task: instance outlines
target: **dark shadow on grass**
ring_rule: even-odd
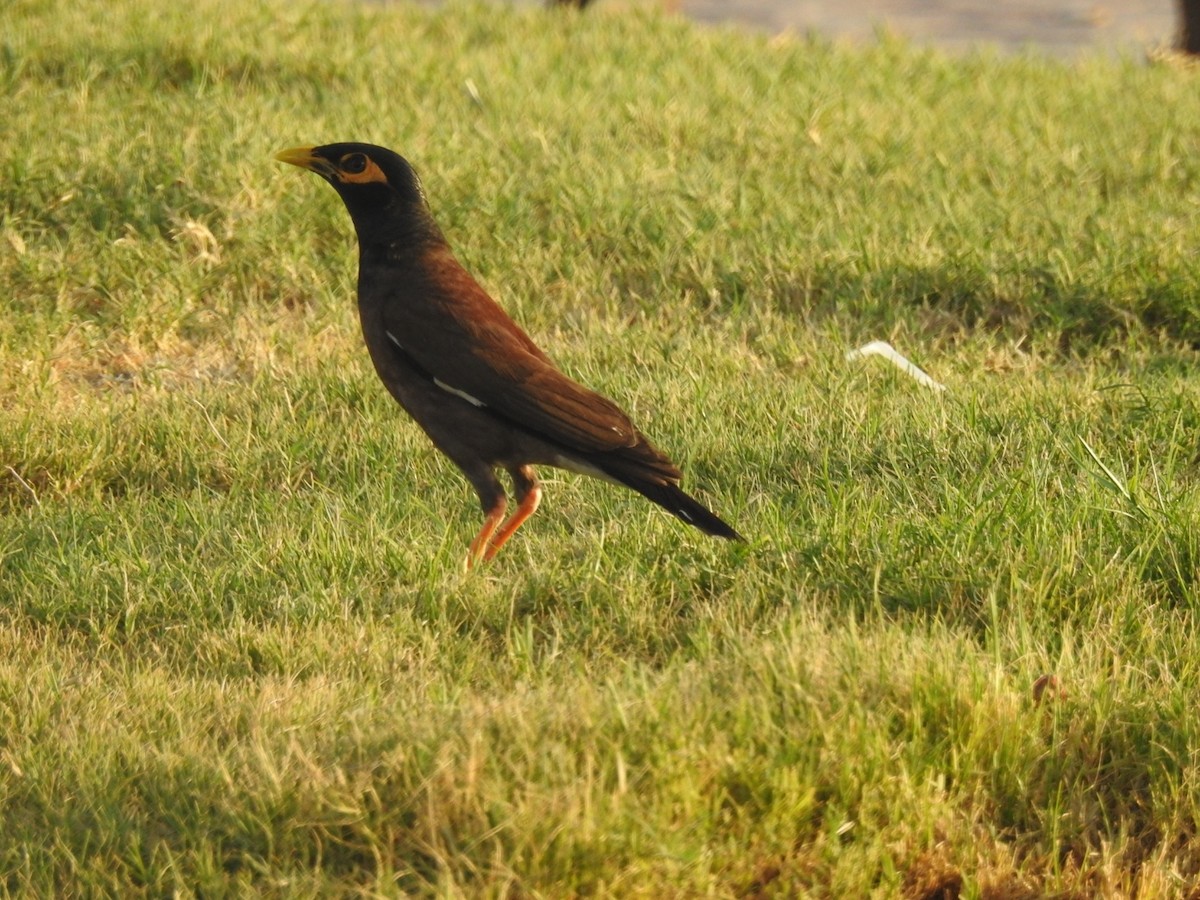
[[[73,46],[43,48],[36,54],[23,54],[11,44],[3,43],[0,47],[0,84],[14,84],[21,80],[50,82],[66,89],[74,89],[80,84],[152,85],[159,90],[181,90],[220,84],[260,89],[266,86],[301,87],[325,96],[343,80],[333,64],[318,61],[288,62],[227,48],[196,46],[131,45],[127,46],[97,46],[84,56]]]
[[[765,305],[774,311],[811,321],[840,320],[852,323],[851,332],[875,335],[886,334],[900,321],[917,332],[940,338],[984,332],[1008,339],[1031,338],[1066,355],[1083,354],[1138,338],[1173,341],[1200,351],[1200,288],[1192,278],[1161,277],[1107,292],[1103,286],[1067,281],[1050,264],[1022,269],[990,270],[974,260],[959,259],[934,267],[899,264],[875,269],[844,262],[823,263],[807,270],[770,271],[763,274],[715,265],[702,276],[679,265],[675,271],[632,267],[617,274],[614,284],[622,295],[647,302],[666,293],[690,298],[706,316],[729,317]]]

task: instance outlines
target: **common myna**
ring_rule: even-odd
[[[618,405],[568,378],[457,261],[432,215],[418,176],[405,159],[386,149],[361,142],[283,150],[276,159],[321,174],[341,196],[352,218],[359,244],[358,304],[365,341],[377,373],[391,394],[467,477],[479,496],[486,520],[469,547],[466,565],[492,557],[539,505],[541,490],[532,465],[546,464],[624,484],[709,535],[741,540],[737,532],[678,486],[682,472],[638,431]],[[509,471],[520,506],[503,525],[507,498],[494,470]]]

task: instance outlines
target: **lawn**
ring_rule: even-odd
[[[0,892],[28,895],[950,897],[1182,897],[1200,886],[1200,261],[1200,73],[1168,61],[946,55],[887,38],[868,48],[702,27],[646,9],[602,5],[586,14],[455,3],[440,8],[328,1],[7,0],[0,14]],[[271,158],[282,147],[347,140],[386,144],[412,160],[457,254],[568,373],[616,399],[687,474],[684,484],[750,539],[741,545],[707,539],[626,490],[546,469],[543,507],[492,563],[465,574],[462,556],[482,517],[470,487],[389,399],[369,366],[354,310],[355,244],[347,214],[329,187]],[[948,388],[937,394],[877,358],[846,360],[848,350],[886,339]]]

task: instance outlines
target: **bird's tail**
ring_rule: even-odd
[[[745,542],[745,538],[729,525],[705,506],[673,483],[616,476],[619,481],[663,508],[684,522],[695,527],[712,536]]]
[[[596,455],[587,459],[594,474],[600,474],[635,491],[666,510],[684,522],[710,535],[732,540],[745,541],[744,537],[705,506],[680,488],[678,484],[681,473],[670,460],[643,438],[639,444],[619,454]]]

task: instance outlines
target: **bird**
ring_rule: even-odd
[[[388,391],[475,489],[485,520],[467,549],[465,568],[491,559],[538,507],[543,493],[534,466],[547,465],[614,482],[632,489],[688,524],[714,537],[744,541],[740,533],[680,488],[681,470],[640,432],[616,403],[569,378],[458,261],[434,218],[419,176],[406,159],[389,149],[367,143],[345,142],[281,150],[275,159],[321,175],[342,198],[356,232],[359,254],[357,301],[363,338],[376,372]],[[505,520],[508,499],[496,471],[505,469],[511,478],[518,508]]]

